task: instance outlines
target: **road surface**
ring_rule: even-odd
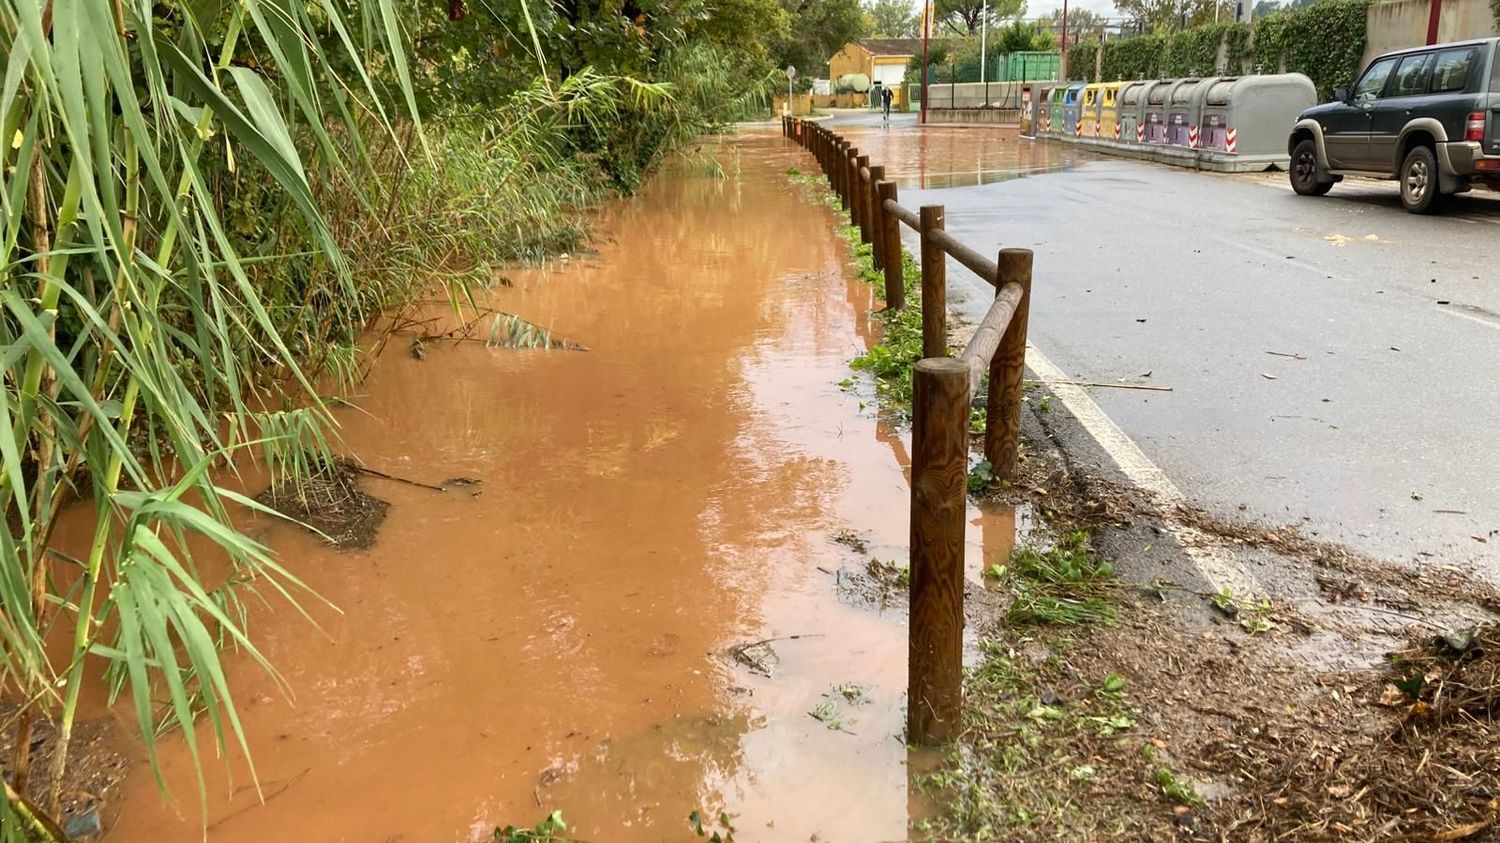
[[[905,115],[884,126],[878,118],[838,116],[837,127],[900,183],[903,205],[944,204],[949,232],[981,251],[1021,245],[1037,252],[1030,338],[1038,353],[1078,380],[1171,386],[1171,393],[1094,389],[1096,403],[1187,496],[1220,517],[1300,526],[1308,533],[1388,560],[1441,561],[1500,578],[1500,271],[1500,203],[1487,196],[1460,197],[1446,216],[1417,217],[1402,210],[1393,183],[1350,180],[1322,199],[1297,197],[1278,173],[1228,177],[1092,155],[1058,144],[996,141],[992,129],[919,128]],[[950,262],[950,306],[962,317],[977,321],[992,294],[988,286]]]

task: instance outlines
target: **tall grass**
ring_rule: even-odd
[[[371,51],[409,93],[395,0],[360,3],[257,0],[159,4],[138,0],[0,0],[0,52],[8,57],[0,90],[0,197],[5,215],[0,223],[0,509],[8,527],[0,536],[0,694],[21,702],[6,811],[43,764],[51,781],[37,808],[18,807],[23,815],[56,814],[87,656],[106,661],[134,709],[145,747],[154,757],[159,695],[168,699],[168,719],[185,724],[206,716],[217,750],[244,739],[219,656],[220,640],[265,663],[189,550],[189,538],[204,539],[229,563],[229,579],[285,593],[298,585],[261,545],[234,529],[231,512],[260,506],[216,483],[210,469],[227,463],[235,445],[264,437],[265,408],[308,393],[308,380],[254,280],[262,271],[235,243],[230,215],[210,176],[224,166],[264,182],[343,291],[356,287],[317,194],[335,184],[354,185],[350,155],[361,126],[392,131],[366,65]],[[64,506],[79,498],[93,503],[92,537],[76,558],[56,548],[53,534]],[[29,757],[34,722],[42,715],[56,720],[57,736],[50,760]],[[289,431],[327,424],[315,403]],[[68,641],[66,659],[48,659],[43,644]],[[185,728],[182,739],[197,758],[197,731]],[[55,831],[39,818],[34,831],[48,837]]]
[[[438,127],[421,123],[401,41],[402,11],[394,0],[208,0],[160,4],[142,0],[0,0],[0,142],[0,514],[0,696],[19,702],[13,772],[0,805],[0,842],[21,832],[52,840],[87,658],[104,662],[111,691],[128,702],[154,769],[156,738],[169,727],[206,721],[215,754],[245,742],[220,653],[231,646],[271,671],[245,632],[236,588],[271,590],[293,601],[300,584],[235,522],[264,508],[215,481],[242,454],[262,460],[276,477],[311,475],[332,457],[337,438],[313,382],[356,380],[373,319],[437,282],[455,308],[469,307],[497,264],[576,247],[585,231],[578,211],[611,191],[632,188],[666,153],[752,104],[758,93],[731,84],[723,54],[683,45],[662,59],[664,81],[646,81],[584,68],[558,80],[535,55],[540,75],[493,112],[448,114]],[[69,503],[93,515],[83,547],[59,548],[55,528]],[[34,725],[45,717],[58,726],[50,758],[30,757]],[[189,549],[190,541],[228,562],[215,577]],[[185,728],[180,737],[198,760],[198,730]],[[48,645],[66,644],[64,658],[48,658]]]

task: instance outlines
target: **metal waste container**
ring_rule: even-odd
[[[1144,81],[1123,83],[1117,99],[1118,103],[1117,125],[1120,139],[1128,143],[1145,143],[1145,114],[1146,92],[1152,82]]]
[[[1057,85],[1052,91],[1050,101],[1050,119],[1049,134],[1056,135],[1062,135],[1067,133],[1064,105],[1069,84],[1065,82]]]
[[[1145,97],[1146,102],[1142,110],[1145,126],[1144,143],[1160,145],[1167,143],[1167,121],[1168,101],[1172,88],[1176,85],[1178,80],[1159,80],[1148,85]]]
[[[1218,77],[1180,80],[1172,87],[1168,100],[1167,141],[1169,145],[1195,149],[1199,143],[1199,118],[1206,93]]]
[[[1062,129],[1066,136],[1079,137],[1081,128],[1080,109],[1082,92],[1087,83],[1079,82],[1070,85],[1065,89],[1063,102]]]
[[[1080,100],[1078,124],[1076,135],[1082,138],[1096,138],[1099,134],[1099,112],[1102,95],[1103,85],[1098,83],[1085,85],[1081,93]]]
[[[1056,83],[1038,83],[1034,92],[1035,125],[1036,134],[1041,135],[1051,134],[1052,130],[1051,109],[1052,94]]]
[[[1219,78],[1205,91],[1201,120],[1201,148],[1234,154],[1282,156],[1286,151],[1286,137],[1301,112],[1317,103],[1316,88],[1308,77],[1299,73]]]
[[[1108,140],[1119,141],[1121,137],[1121,129],[1119,121],[1118,101],[1119,93],[1125,83],[1119,82],[1101,84],[1099,95],[1099,104],[1096,121],[1096,137]]]

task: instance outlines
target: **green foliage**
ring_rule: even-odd
[[[871,37],[886,38],[900,38],[913,37],[919,34],[920,22],[919,15],[908,0],[867,0],[863,7],[868,18],[867,29]]]
[[[1221,44],[1225,55],[1223,72],[1232,74],[1241,72],[1249,57],[1251,30],[1248,25],[1221,21],[1179,31],[1163,31],[1110,42],[1104,46],[1102,60],[1102,80],[1109,81],[1167,78],[1213,75],[1220,72],[1218,61]],[[1094,43],[1079,51],[1088,71],[1092,71]]]
[[[973,495],[983,491],[996,481],[996,477],[994,473],[992,464],[986,460],[982,460],[972,467],[969,473],[967,483],[968,491]]]
[[[9,197],[0,254],[0,346],[6,349],[0,393],[0,510],[8,527],[0,537],[0,696],[30,702],[21,712],[22,731],[42,715],[57,721],[54,757],[27,762],[50,767],[55,786],[41,808],[55,813],[83,684],[85,653],[103,660],[129,699],[149,759],[162,720],[191,723],[202,713],[207,728],[182,731],[194,760],[205,737],[218,755],[245,742],[217,650],[227,642],[264,665],[219,585],[247,583],[285,593],[299,584],[231,523],[229,507],[265,508],[217,484],[211,473],[257,436],[281,437],[292,452],[316,439],[328,424],[279,309],[256,282],[261,267],[292,252],[323,267],[328,291],[354,299],[357,285],[320,195],[340,189],[365,208],[373,197],[353,175],[362,165],[367,137],[393,134],[391,118],[414,99],[394,0],[373,0],[347,21],[336,3],[50,4],[49,30],[34,0],[0,1],[0,50],[9,56],[0,103],[6,146],[0,193]],[[78,561],[56,553],[52,530],[64,505],[80,498],[98,515]],[[224,558],[228,577],[210,583],[201,578],[193,547]],[[266,221],[296,235],[291,249],[259,235]],[[239,172],[254,186],[241,193],[225,191],[225,171]],[[274,411],[294,404],[303,411],[280,417]],[[411,139],[424,137],[411,112]]]
[[[541,843],[559,840],[561,835],[568,830],[560,810],[554,810],[534,827],[522,828],[511,826],[495,829],[491,837],[491,843]]]
[[[1334,88],[1350,86],[1361,69],[1361,61],[1367,42],[1366,28],[1368,0],[1327,0],[1304,8],[1280,10],[1259,20],[1256,24],[1254,36],[1254,54],[1256,69],[1261,72],[1276,72],[1284,66],[1285,71],[1303,73],[1313,80],[1321,97],[1328,98]]]
[[[1154,778],[1163,795],[1173,802],[1188,807],[1203,807],[1204,799],[1190,784],[1185,782],[1169,768],[1161,767],[1156,770]]]
[[[1015,19],[1024,16],[1027,7],[1026,0],[935,0],[934,15],[939,25],[954,35],[977,35],[981,28],[981,24],[987,22],[989,27],[996,27],[1000,21]]]
[[[1013,550],[1003,574],[1016,596],[1007,615],[1010,622],[1058,625],[1085,625],[1111,623],[1116,611],[1101,595],[1115,576],[1112,566],[1098,557],[1091,548],[1089,533],[1079,530],[1062,536],[1050,547],[1022,546]]]
[[[777,68],[783,68],[789,64],[797,68],[801,77],[809,79],[826,73],[829,60],[849,42],[858,40],[866,35],[867,18],[858,0],[819,0],[815,2],[801,2],[797,0],[779,0],[787,16],[787,28],[768,37],[769,50]]]

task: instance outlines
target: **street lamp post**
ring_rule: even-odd
[[[794,111],[793,86],[797,71],[795,67],[789,64],[786,69],[788,81],[788,96],[785,110],[788,116],[794,116]]]
[[[983,0],[981,16],[981,81],[987,83],[986,65],[987,53],[986,47],[987,25],[987,0]],[[986,86],[986,101],[988,90]]]
[[[923,58],[922,69],[920,123],[925,125],[927,121],[928,93],[928,83],[929,39],[932,26],[932,0],[928,0],[924,5],[923,26]]]

